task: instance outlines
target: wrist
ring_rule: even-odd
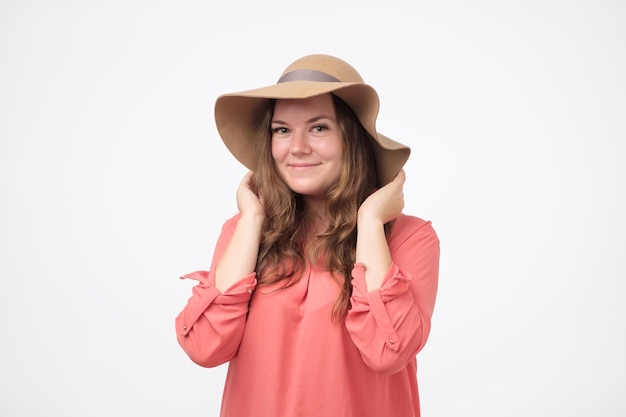
[[[368,231],[373,231],[384,228],[384,223],[378,218],[373,216],[361,215],[357,216],[357,230],[361,232]]]
[[[249,230],[259,231],[260,232],[265,218],[264,214],[260,213],[246,212],[241,212],[239,220],[237,224]]]

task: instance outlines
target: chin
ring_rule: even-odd
[[[325,193],[315,190],[314,190],[293,189],[292,190],[293,192],[300,195],[307,197],[318,197],[324,195]]]
[[[327,190],[320,189],[322,188],[307,187],[290,186],[290,189],[295,193],[303,196],[310,197],[317,197],[325,194]]]

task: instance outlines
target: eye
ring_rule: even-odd
[[[329,129],[329,128],[327,125],[323,124],[317,124],[319,125],[315,125],[312,127],[312,131],[317,132],[322,132]]]
[[[285,127],[280,126],[278,127],[273,127],[271,130],[272,134],[286,134],[288,131],[289,130]]]

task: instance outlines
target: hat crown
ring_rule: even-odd
[[[364,81],[356,69],[346,62],[336,57],[322,54],[314,54],[300,58],[289,65],[281,75],[281,79],[286,75],[295,71],[306,70],[326,74],[340,82],[346,82],[363,83]]]

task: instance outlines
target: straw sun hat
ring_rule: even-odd
[[[379,108],[379,100],[376,91],[365,83],[357,71],[350,65],[341,59],[327,55],[316,54],[303,57],[290,64],[281,75],[277,83],[266,87],[218,96],[215,106],[215,118],[218,131],[226,146],[239,162],[254,172],[258,159],[253,142],[258,136],[258,128],[263,117],[267,99],[303,99],[327,93],[331,93],[342,99],[355,113],[363,126],[375,140],[375,155],[379,181],[382,186],[391,181],[406,162],[410,153],[410,148],[376,132],[376,119]]]

